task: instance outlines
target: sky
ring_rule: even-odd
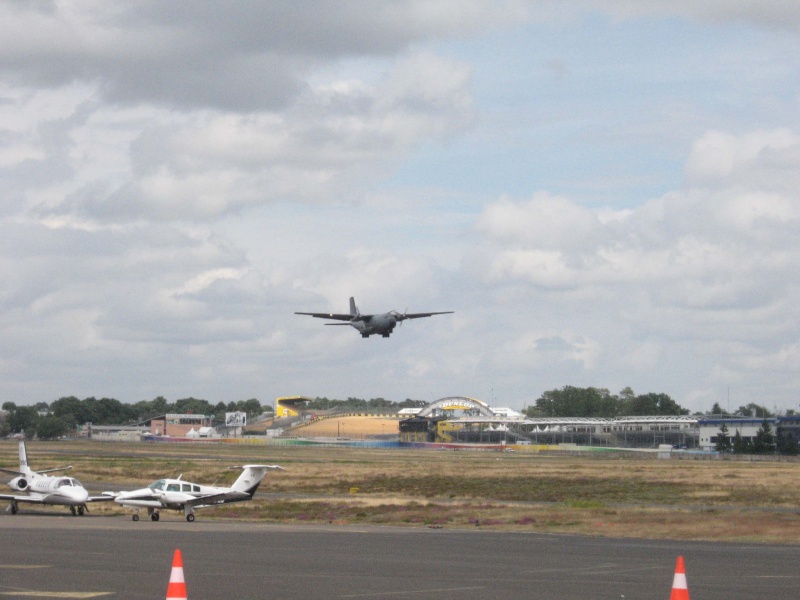
[[[112,397],[124,402],[195,397],[215,403],[257,398],[265,405],[288,395],[432,400],[467,395],[497,406],[530,407],[544,391],[570,386],[666,393],[692,412],[756,403],[775,410],[800,409],[800,6],[794,0],[651,0],[501,1],[463,0],[196,2],[15,0],[0,5],[0,400],[24,405],[66,397]],[[352,295],[363,313],[451,311],[455,314],[406,322],[389,337],[362,339],[353,328],[333,327],[293,312],[346,312]]]

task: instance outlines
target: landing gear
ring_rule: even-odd
[[[77,508],[77,512],[79,516],[84,516],[86,508],[82,505]]]
[[[78,514],[75,506],[70,506],[70,511],[73,516],[75,516]]]
[[[132,520],[135,522],[139,521],[139,517],[138,513],[132,516]]]
[[[18,512],[18,507],[17,503],[12,501],[10,504],[10,510],[12,515],[16,515]]]
[[[190,513],[186,515],[186,518],[187,522],[194,522],[195,518],[194,514],[192,513]]]
[[[150,516],[152,521],[155,522],[159,521],[160,515],[158,512],[153,512]]]

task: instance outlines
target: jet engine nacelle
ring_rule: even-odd
[[[19,491],[26,491],[29,487],[29,481],[24,477],[20,476],[11,480],[8,484],[12,489]]]

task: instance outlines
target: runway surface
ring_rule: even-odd
[[[693,600],[726,600],[797,597],[800,586],[800,546],[629,540],[526,533],[498,533],[477,528],[464,530],[326,525],[290,526],[212,521],[199,513],[196,523],[186,523],[179,514],[163,513],[159,523],[144,520],[134,523],[128,517],[72,516],[53,514],[0,514],[0,598],[93,598],[156,599],[165,597],[174,549],[181,548],[189,600],[304,599],[523,600],[669,599],[676,558],[680,553],[685,557],[690,594]]]

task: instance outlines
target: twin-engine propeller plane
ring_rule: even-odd
[[[325,323],[325,325],[349,325],[358,330],[364,339],[374,334],[379,334],[383,337],[388,338],[397,324],[407,319],[415,319],[444,314],[452,314],[453,311],[415,313],[400,313],[395,310],[379,314],[361,314],[356,305],[353,297],[350,297],[350,314],[325,313],[295,312],[295,314],[311,316],[317,318],[344,321],[343,323]]]
[[[51,476],[46,473],[70,470],[71,466],[34,471],[28,465],[25,441],[19,441],[19,470],[0,468],[1,472],[7,473],[16,476],[7,484],[16,494],[0,494],[0,499],[10,500],[9,506],[6,510],[16,515],[18,511],[18,502],[26,503],[69,506],[73,515],[84,515],[87,502],[108,501],[112,499],[104,495],[98,496],[90,496],[88,492],[77,479],[64,476]]]
[[[142,489],[131,491],[105,493],[108,497],[124,507],[134,509],[138,512],[131,517],[134,522],[139,520],[138,510],[146,507],[152,521],[159,521],[159,510],[164,509],[183,511],[187,522],[195,521],[194,509],[202,508],[224,504],[251,500],[264,477],[269,470],[285,470],[278,465],[247,465],[233,467],[230,469],[243,469],[241,474],[231,487],[206,486],[189,482],[182,479],[182,475],[175,479],[161,479]]]

